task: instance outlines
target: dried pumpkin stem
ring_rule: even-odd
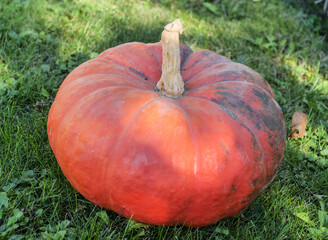
[[[179,38],[179,34],[182,34],[182,25],[179,19],[165,26],[161,36],[162,50],[163,57],[162,70],[162,75],[155,88],[163,95],[169,97],[178,97],[182,95],[184,91],[184,83],[181,76],[180,71],[180,55]]]

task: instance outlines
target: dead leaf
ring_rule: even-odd
[[[45,103],[42,99],[41,101],[37,101],[35,105],[36,105],[36,106],[39,110],[43,110],[44,106],[45,108]]]
[[[298,137],[302,137],[304,136],[307,122],[307,115],[304,113],[298,110],[293,114],[292,119],[292,128],[290,136],[292,138]]]

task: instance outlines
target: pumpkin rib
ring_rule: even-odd
[[[98,96],[98,98],[92,98],[94,97],[89,95],[95,95],[102,92],[103,91],[110,90],[110,92],[115,91],[113,92],[117,91],[118,88],[127,88],[125,87],[118,87],[114,86],[112,87],[108,87],[99,89],[90,93],[90,94],[84,96],[77,101],[70,105],[70,108],[64,112],[63,117],[62,115],[60,119],[55,119],[59,124],[56,129],[60,129],[63,122],[65,122],[67,117],[70,117],[70,113],[71,115],[73,112],[73,116],[76,111],[79,111],[80,108],[81,107],[76,105],[82,104],[84,106],[88,105],[86,104],[91,104],[91,102],[97,101],[101,101],[101,96]],[[146,91],[151,93],[153,94],[148,94],[153,100],[153,98],[162,97],[155,93],[155,92]],[[141,93],[144,91],[134,88],[129,88],[133,94],[133,92],[137,92]],[[58,112],[57,111],[56,116],[58,116]],[[87,99],[87,98],[89,98],[88,102]]]
[[[224,80],[222,81],[216,82],[205,85],[199,86],[201,87],[192,88],[185,90],[185,93],[191,92],[197,90],[214,85],[220,84],[231,83],[235,83],[248,84],[256,87],[260,89],[273,99],[276,102],[272,95],[265,89],[257,84],[251,82],[239,80],[232,81],[230,80]]]
[[[230,60],[230,62],[226,61],[227,62],[220,62],[209,66],[205,66],[202,70],[198,71],[197,74],[193,75],[185,81],[185,85],[186,84],[195,78],[200,74],[203,72],[207,71],[211,71],[216,68],[219,68],[218,72],[229,70],[229,68],[233,68],[232,69],[235,73],[236,69],[233,67],[238,67],[246,72],[250,75],[258,75],[255,79],[258,77],[262,79],[264,84],[264,80],[262,76],[253,70],[242,64],[238,63],[236,63]],[[183,71],[186,71],[184,68]],[[222,68],[221,70],[220,68],[221,66]],[[224,68],[227,67],[228,69]]]
[[[214,77],[224,75],[222,74],[227,73],[231,72],[236,73],[236,72],[241,74],[241,76],[246,74],[249,77],[254,81],[259,83],[260,84],[265,83],[265,81],[261,75],[257,74],[244,66],[241,64],[234,64],[230,63],[228,64],[222,63],[220,64],[212,65],[211,67],[205,68],[194,75],[187,81],[185,83],[187,84],[185,85],[190,84],[191,81],[198,81],[197,77],[203,73],[204,72],[209,72],[209,74],[204,76],[209,77]],[[211,70],[212,71],[214,72],[212,74]],[[238,67],[237,69],[235,68]]]
[[[108,59],[104,58],[96,58],[87,62],[80,65],[69,74],[63,82],[60,88],[64,88],[67,85],[73,82],[74,82],[81,77],[86,77],[86,76],[102,74],[115,75],[126,76],[126,75],[133,78],[136,77],[140,79],[138,80],[144,80],[143,78],[139,76],[136,72],[130,71],[127,67],[123,65],[119,65],[118,63]],[[108,61],[112,64],[105,65],[105,62],[109,62]],[[86,65],[90,61],[91,66]],[[96,69],[97,71],[93,70]]]
[[[122,138],[115,151],[112,152],[116,159],[122,159],[126,156],[134,155],[134,159],[138,159],[139,153],[143,155],[141,151],[146,145],[146,149],[150,148],[149,152],[145,154],[149,160],[158,166],[163,166],[151,169],[152,164],[147,164],[145,168],[151,170],[146,173],[141,172],[137,173],[134,172],[129,175],[118,173],[123,178],[132,181],[131,176],[134,178],[143,173],[141,181],[147,183],[142,186],[141,190],[138,188],[134,191],[132,187],[130,196],[128,189],[124,195],[127,196],[124,201],[135,204],[134,199],[135,192],[140,192],[141,197],[149,196],[149,198],[142,202],[140,208],[136,207],[139,217],[136,212],[133,218],[140,221],[151,222],[144,219],[149,217],[158,224],[172,224],[171,219],[174,215],[174,223],[177,218],[174,210],[172,214],[170,207],[165,203],[171,203],[175,210],[183,209],[185,205],[180,202],[178,197],[180,190],[184,191],[188,194],[190,192],[183,188],[189,183],[191,172],[189,170],[186,177],[184,173],[192,166],[193,152],[189,126],[184,114],[176,104],[174,99],[163,97],[157,101],[152,101],[136,118],[130,126],[125,132],[121,131]],[[141,218],[139,209],[149,206],[153,206],[152,197],[161,198],[162,206],[158,206],[158,203],[154,201],[156,208],[152,214],[150,209],[145,211],[146,216]],[[162,211],[163,215],[171,216],[164,221],[158,222],[154,216],[157,211]],[[168,115],[176,119],[179,124],[172,124],[164,118]],[[156,176],[161,179],[160,182],[154,182],[153,187],[151,183]],[[183,132],[179,131],[175,136],[175,127],[182,127]],[[174,179],[177,180],[173,182],[170,176],[166,182],[165,178],[172,175],[169,173],[174,173]],[[176,136],[180,139],[186,139],[187,144],[183,141],[178,141],[173,137]],[[167,139],[159,136],[167,136],[168,132],[173,139]],[[176,149],[184,149],[180,154],[176,155]],[[167,130],[171,129],[169,132],[165,131],[160,131],[161,126]],[[136,163],[132,157],[129,165]],[[184,158],[189,162],[185,165]],[[130,214],[124,216],[131,218]],[[153,122],[156,127],[151,126]],[[178,195],[173,194],[175,190]],[[145,130],[140,132],[140,128]],[[175,155],[168,154],[168,152],[172,153]],[[127,182],[123,181],[125,186]],[[133,209],[127,205],[124,206]],[[154,116],[149,118],[146,116]],[[155,122],[157,118],[159,122]],[[127,147],[126,151],[123,147]],[[117,204],[121,204],[120,200]]]
[[[264,164],[266,162],[264,156],[265,156],[263,150],[263,149],[257,136],[254,132],[247,124],[242,122],[235,114],[225,107],[217,103],[215,103],[210,100],[209,99],[195,96],[185,96],[183,97],[188,97],[200,99],[210,102],[216,105],[217,107],[218,108],[223,111],[233,119],[237,121],[241,126],[243,126],[250,131],[250,132],[254,137],[258,146],[261,151],[261,160]],[[265,177],[266,175],[266,168],[264,168],[265,170]]]
[[[261,87],[265,89],[269,92],[273,92],[272,91],[270,86],[261,75],[250,68],[242,64],[238,63],[236,63],[230,60],[232,62],[220,62],[212,65],[206,66],[205,66],[196,73],[198,74],[193,75],[184,81],[186,86],[190,84],[193,80],[197,82],[198,78],[202,73],[206,72],[206,73],[205,76],[206,77],[202,76],[201,77],[206,79],[207,78],[219,77],[219,82],[222,78],[225,73],[229,73],[231,72],[235,74],[236,72],[239,74],[238,78],[242,78],[246,80],[245,81],[261,85]],[[212,71],[214,72],[212,74],[211,71]],[[202,83],[199,84],[202,86]],[[211,72],[208,74],[207,72]],[[252,81],[247,81],[250,80]]]
[[[134,71],[130,68],[133,68],[128,66],[128,65],[121,63],[118,62],[112,59],[111,59],[104,57],[99,57],[97,58],[106,59],[107,61],[111,61],[117,64],[117,65],[125,67],[130,73],[132,73],[139,78],[139,79],[150,83],[153,84],[155,84],[149,81],[148,82],[149,77],[145,75],[140,71],[136,69],[135,70],[137,71]],[[145,76],[142,76],[143,75]]]
[[[66,93],[66,91],[71,93],[71,88],[75,86],[82,87],[86,87],[86,85],[78,86],[82,84],[89,82],[91,77],[102,75],[105,77],[101,79],[97,79],[91,84],[89,86],[95,85],[101,83],[109,82],[113,81],[111,78],[112,76],[116,78],[122,78],[120,79],[114,79],[115,82],[116,80],[120,80],[116,82],[118,82],[121,80],[128,80],[131,82],[135,81],[133,80],[137,80],[140,82],[149,84],[149,82],[143,81],[139,79],[135,79],[127,78],[121,75],[117,74],[106,74],[102,73],[100,74],[96,74],[88,75],[84,77],[77,78],[76,80],[71,82],[67,84],[60,94],[62,95],[62,94]],[[147,86],[139,85],[134,86],[124,85],[111,85],[107,87],[110,87],[114,86],[123,87],[133,87],[137,89],[144,90],[152,90],[154,86],[150,83],[149,88],[141,88]],[[104,78],[107,77],[108,75],[108,78]]]
[[[147,81],[142,78],[132,71],[133,72],[129,71],[134,74],[130,77],[132,77],[132,80],[137,80],[148,84],[152,86],[153,87],[154,87],[154,83]],[[98,73],[94,74],[91,74],[86,76],[95,75],[101,75],[101,74],[105,75],[116,76],[120,76],[125,78],[125,76],[121,74],[109,73]],[[137,76],[137,78],[134,78],[134,76]],[[125,72],[124,74],[126,74]]]
[[[125,125],[122,124],[129,122],[133,115],[139,108],[138,106],[142,105],[151,98],[155,97],[156,94],[144,94],[137,90],[132,90],[124,95],[122,87],[119,92],[115,91],[105,91],[108,93],[106,98],[103,98],[101,93],[96,96],[92,96],[89,100],[84,102],[83,107],[75,106],[64,119],[66,125],[65,128],[60,129],[56,128],[58,130],[56,141],[62,145],[56,148],[51,144],[55,153],[66,151],[65,148],[70,142],[71,144],[67,150],[70,150],[77,143],[79,147],[74,149],[80,151],[92,146],[95,151],[102,154],[106,159],[110,160],[111,155],[106,152],[115,144],[107,144],[110,143],[115,143],[121,128]],[[94,178],[92,176],[93,172],[86,172],[82,175],[91,177],[93,181],[89,181],[89,189],[82,191],[77,184],[72,185],[88,199],[98,204],[105,200],[100,197],[97,202],[93,197],[98,196],[92,189],[97,181],[96,176],[103,176],[104,172],[96,174]],[[75,156],[75,161],[71,157],[75,155],[68,155],[64,157],[57,156],[60,164],[74,162],[72,166],[77,165],[72,170],[79,169],[80,167],[79,160]],[[80,176],[74,173],[67,167],[64,172],[68,179],[84,180]],[[97,150],[99,141],[103,139],[107,143],[105,149],[101,149]],[[76,133],[84,139],[86,144],[83,146],[78,143],[79,138],[74,136]],[[88,163],[98,159],[84,153],[83,152],[82,158],[88,156]],[[122,99],[126,104],[120,106],[115,104],[116,100]],[[79,124],[75,125],[75,129],[73,129],[68,125],[71,120]],[[91,164],[90,167],[96,170],[100,170],[99,166],[94,168],[95,164]],[[94,136],[90,129],[98,129]],[[120,120],[112,125],[114,119]],[[101,170],[108,169],[102,165]],[[110,124],[109,128],[105,129],[108,124]],[[67,133],[63,136],[63,130]],[[60,117],[57,122],[62,121]],[[86,185],[85,181],[82,185]],[[87,126],[91,123],[90,127]],[[133,93],[137,91],[137,94]],[[91,112],[90,110],[96,110]],[[104,183],[106,181],[100,181]]]
[[[132,89],[138,91],[138,90],[144,92],[148,92],[156,94],[156,92],[149,90],[139,89],[134,87],[128,86],[107,86],[109,87],[105,87],[98,89],[93,89],[95,90],[88,93],[81,98],[80,97],[77,101],[70,105],[70,106],[67,110],[71,109],[73,106],[83,101],[87,97],[91,94],[94,94],[95,92],[102,91],[107,89],[120,87],[125,88]]]
[[[117,87],[128,88],[137,91],[152,92],[150,93],[156,94],[154,91],[143,89],[138,88],[130,86],[108,86],[104,87],[104,86],[100,88],[96,88],[89,92],[85,93],[82,98],[78,96],[80,96],[80,95],[78,91],[71,92],[70,89],[65,88],[60,91],[57,95],[54,103],[56,103],[52,109],[51,110],[52,113],[56,108],[57,111],[57,106],[62,102],[66,102],[68,98],[65,98],[65,95],[66,91],[69,92],[70,96],[68,99],[70,99],[70,104],[63,107],[59,114],[58,115],[58,110],[55,116],[58,118],[65,114],[72,109],[77,104],[78,104],[86,99],[85,98],[91,94],[95,93],[95,92],[104,90],[104,89]],[[52,121],[51,117],[50,119],[49,117],[49,121]],[[54,114],[48,114],[51,116]],[[73,93],[77,93],[76,95]],[[82,89],[77,89],[80,90]]]
[[[221,88],[214,88],[210,87],[191,92],[188,94],[195,96],[203,97],[209,100],[217,103],[229,109],[239,118],[244,122],[250,126],[257,135],[262,147],[266,159],[267,177],[268,180],[273,178],[274,174],[277,170],[281,163],[284,150],[285,140],[284,138],[285,134],[285,124],[283,118],[283,114],[278,104],[273,97],[269,96],[256,85],[249,85],[253,87],[246,88],[242,84],[240,87],[238,83],[231,82],[234,83]],[[237,93],[233,93],[234,89]]]
[[[258,194],[261,188],[264,183],[264,178],[266,171],[263,150],[262,152],[261,146],[258,142],[256,136],[250,129],[245,126],[242,125],[244,130],[241,130],[249,133],[248,134],[250,140],[252,137],[252,144],[254,140],[254,144],[255,142],[254,148],[257,149],[257,154],[253,156],[256,158],[250,158],[250,161],[253,161],[255,159],[259,161],[255,166],[254,162],[252,163],[255,167],[257,169],[254,173],[257,171],[257,174],[260,170],[261,174],[261,176],[257,175],[251,174],[251,179],[258,179],[258,186],[253,186],[247,185],[247,187],[254,188],[254,195],[251,194],[249,199],[245,194],[243,199],[245,202],[241,203],[246,205],[246,201],[250,201],[251,202]],[[214,112],[215,111],[218,117],[217,119],[219,124],[221,118],[233,118],[226,111],[218,107],[217,104],[213,105],[213,102],[209,101],[206,99],[198,97],[194,98],[195,97],[191,97],[188,101],[187,98],[181,98],[181,101],[184,100],[184,105],[187,107],[188,103],[192,102],[196,103],[195,100],[198,100],[203,102],[202,104],[196,105],[201,106],[201,105],[206,106],[206,110],[207,109],[211,106],[214,108],[210,110],[210,112]],[[193,113],[191,114],[197,117],[199,109],[202,113],[204,110],[204,108],[198,108],[197,112],[196,109],[192,108],[188,108],[188,112],[190,109]],[[195,131],[199,134],[203,131],[201,126],[205,124],[199,121],[199,125]],[[231,133],[235,136],[236,141],[239,142],[238,131],[235,131]],[[231,211],[235,211],[235,206],[231,205],[229,209],[224,209],[229,212]],[[234,123],[235,126],[241,125],[239,121],[234,121],[234,119],[231,119]],[[228,148],[230,151],[230,154],[236,152],[231,150],[234,150],[241,151],[235,148]],[[213,219],[210,221],[217,221],[217,220],[222,218],[224,210],[221,215],[218,215],[218,219]],[[196,193],[197,194],[193,194],[194,201],[196,199],[197,199],[198,194]],[[195,211],[195,209],[191,208],[189,208],[189,213]],[[196,185],[200,182],[196,181],[195,183]],[[228,217],[228,215],[225,215],[224,218]],[[196,99],[193,101],[189,101],[192,99]],[[207,132],[211,132],[210,128]],[[219,134],[218,136],[220,140],[221,139]],[[228,197],[228,194],[223,196]],[[217,189],[213,190],[211,191],[217,191]],[[202,119],[206,121],[206,118]],[[207,215],[209,213],[205,211]],[[206,223],[202,223],[203,226]],[[253,191],[253,190],[246,190],[249,191]],[[213,166],[212,170],[214,168],[214,164]],[[245,143],[245,140],[242,141]],[[203,144],[205,143],[202,140]],[[219,140],[217,144],[220,142]],[[229,152],[228,155],[226,156],[229,156]],[[247,167],[250,169],[252,168]],[[235,200],[234,198],[231,199]],[[229,122],[226,123],[229,124]],[[223,134],[222,137],[224,136]],[[210,145],[213,146],[215,145]],[[222,161],[217,161],[220,162]],[[231,175],[227,176],[228,177]],[[191,207],[193,206],[192,204]],[[188,207],[187,205],[186,208]]]
[[[211,68],[218,67],[225,65],[227,64],[224,63],[217,63],[213,65],[207,67],[207,66],[205,67],[201,70],[197,72],[197,74],[191,76],[189,79],[185,80],[185,84],[187,84],[192,80],[197,77],[203,72],[206,72],[210,70]],[[223,68],[222,70],[224,70]]]
[[[195,169],[197,169],[197,167],[199,159],[199,144],[196,138],[195,137],[195,133],[192,125],[190,116],[189,115],[186,110],[182,107],[180,102],[179,101],[175,101],[175,102],[178,107],[184,114],[186,119],[187,119],[190,131],[190,133],[192,137],[192,141],[194,148],[194,167],[193,165],[194,173],[194,177],[196,173]],[[177,222],[184,224],[184,221],[188,215],[190,204],[188,204],[184,209],[183,208],[179,214],[176,214],[180,216],[180,217]]]
[[[125,67],[128,71],[136,76],[141,80],[143,80],[150,83],[152,83],[146,80],[149,79],[148,76],[142,76],[141,72],[135,69],[134,69],[135,71],[132,70],[132,67],[129,67],[128,65],[121,63],[120,63],[115,60],[109,58],[101,57],[102,58],[108,60],[106,61],[111,61],[117,64],[117,65]],[[126,74],[125,72],[124,74]]]
[[[100,89],[98,89],[94,91],[100,90],[104,90],[110,88],[120,87],[125,88],[130,88],[135,90],[139,90],[145,92],[155,93],[156,95],[156,92],[149,90],[139,89],[132,86],[107,86],[109,87],[105,87]],[[85,96],[87,96],[89,94],[93,93],[93,91],[89,93]]]
[[[65,83],[65,88],[71,84],[75,83],[77,81],[82,78],[83,79],[89,77],[101,75],[115,76],[124,77],[124,76],[121,75],[123,74],[114,73],[110,73],[102,72],[100,73],[94,73],[86,74],[80,77],[81,76],[77,77],[76,77],[72,80],[67,83]],[[129,76],[125,77],[126,78],[130,79],[134,79],[134,74],[133,76],[132,74]],[[135,79],[136,79],[140,81],[144,81],[142,79],[136,78]],[[149,83],[151,82],[147,82],[145,81],[143,82]]]
[[[117,140],[113,149],[117,149],[116,148],[118,144],[121,140],[128,128],[132,125],[134,120],[137,118],[141,111],[147,107],[150,104],[156,100],[163,97],[164,96],[159,95],[149,100],[142,105],[136,112],[129,122],[123,129],[120,134],[120,135]]]
[[[184,113],[189,125],[190,131],[192,138],[193,146],[194,144],[195,155],[194,170],[198,163],[199,149],[198,144],[199,146],[197,139],[195,138],[195,134],[192,126],[191,119],[189,115],[186,110],[182,107],[180,102],[179,101],[175,101],[176,104],[179,108]],[[196,146],[198,147],[195,147]],[[195,172],[194,173],[195,175]]]
[[[68,112],[72,110],[74,107],[75,106],[79,104],[84,101],[85,101],[86,98],[90,97],[91,94],[95,94],[102,91],[110,89],[113,90],[115,90],[115,88],[126,88],[134,90],[132,91],[149,92],[155,94],[157,93],[153,91],[146,91],[131,87],[124,87],[110,86],[112,87],[107,87],[99,89],[96,90],[89,93],[85,95],[81,98],[80,98],[75,102],[68,107],[65,112],[61,118],[57,127],[57,129],[61,129],[61,126],[65,120],[66,117]],[[160,97],[162,96],[157,96]],[[155,98],[157,98],[156,96]]]
[[[233,62],[233,61],[221,55],[219,55],[212,51],[201,49],[191,53],[188,59],[194,57],[195,59],[190,66],[181,70],[185,73],[188,72],[193,72],[192,68],[196,67],[197,65],[203,61],[207,62],[208,63],[203,66],[202,66],[200,70],[196,70],[199,71],[201,71],[218,64],[224,64],[228,63]],[[190,80],[192,77],[191,75],[187,80],[186,78],[186,82]]]
[[[157,46],[153,43],[148,43],[150,44],[146,44],[147,48],[147,54],[148,54],[152,56],[155,62],[156,67],[157,66],[161,66],[161,63],[154,53],[154,51],[151,51],[153,50],[149,48],[151,47],[155,47]],[[162,70],[161,67],[158,67],[161,74]]]
[[[126,67],[131,71],[132,71],[146,80],[155,84],[158,80],[160,78],[161,66],[158,62],[157,55],[158,50],[156,45],[158,45],[161,49],[161,44],[154,44],[151,46],[148,44],[136,42],[127,43],[113,48],[105,51],[97,57],[103,57],[109,60],[113,60],[117,63]],[[142,57],[133,58],[137,56],[144,56]],[[153,50],[149,47],[155,47]],[[130,50],[124,49],[124,47]]]

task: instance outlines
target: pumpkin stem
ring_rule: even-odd
[[[184,83],[181,76],[180,71],[180,55],[179,38],[179,34],[182,34],[182,25],[179,19],[178,19],[171,23],[170,23],[164,27],[164,30],[161,35],[162,51],[163,60],[162,63],[162,75],[156,86],[157,91],[158,91],[163,95],[168,97],[172,97],[176,98],[182,95],[184,91]]]

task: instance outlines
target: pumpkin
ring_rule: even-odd
[[[51,147],[64,174],[75,189],[91,202],[134,220],[155,225],[168,225],[183,224],[187,226],[205,226],[216,222],[221,219],[236,215],[248,207],[259,194],[274,178],[282,161],[285,145],[285,124],[283,114],[273,95],[271,88],[261,75],[244,65],[232,61],[209,50],[199,50],[194,52],[188,47],[179,43],[179,35],[182,31],[181,21],[177,20],[164,27],[161,42],[150,44],[135,42],[123,44],[107,50],[94,59],[84,63],[71,72],[62,84],[49,113],[48,122],[48,134]]]

